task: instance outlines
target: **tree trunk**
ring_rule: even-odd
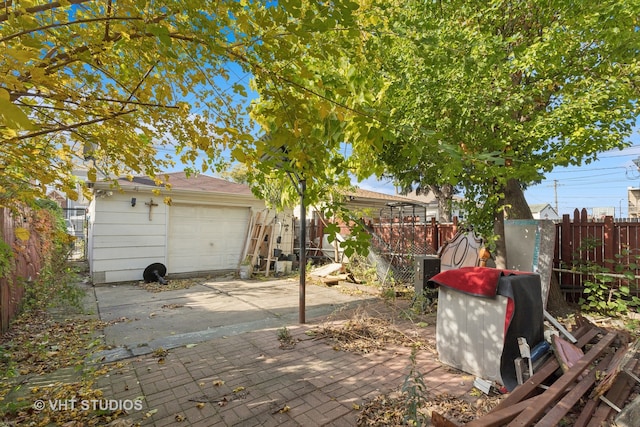
[[[499,237],[495,243],[496,247],[495,248],[494,260],[497,268],[502,269],[506,269],[508,264],[507,263],[507,257],[505,237],[504,220],[504,214],[501,209],[500,211],[496,212],[494,218],[494,234]]]
[[[441,186],[433,185],[428,185],[429,190],[434,193],[435,198],[438,202],[438,206],[439,222],[451,222],[452,220],[451,214],[452,208],[452,199],[454,192],[454,185],[446,184]]]
[[[534,219],[524,196],[522,187],[518,181],[510,178],[505,189],[505,196],[504,203],[506,213],[509,219]],[[547,310],[559,313],[566,313],[568,310],[568,305],[561,291],[556,275],[552,272],[551,276],[550,287],[547,302]],[[498,265],[497,259],[499,255],[500,243],[502,240],[502,250],[504,250],[504,217],[501,212],[496,215],[496,220],[494,230],[500,239],[497,243],[496,265]],[[502,219],[502,234],[497,234],[500,218]],[[504,260],[506,266],[506,254]]]
[[[520,183],[515,179],[509,179],[505,189],[505,213],[507,218],[512,219],[533,219],[533,216],[526,200]]]

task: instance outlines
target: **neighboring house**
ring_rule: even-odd
[[[440,217],[439,204],[434,194],[431,190],[426,194],[417,195],[415,190],[412,191],[404,196],[404,197],[408,198],[425,206],[428,208],[429,216],[435,218],[439,222],[441,221]],[[464,215],[459,207],[464,198],[454,195],[452,201],[451,218],[457,217],[458,219],[462,219]]]
[[[435,214],[433,210],[427,204],[416,201],[404,196],[392,195],[357,188],[354,190],[345,192],[345,205],[348,209],[362,217],[371,219],[401,217],[402,216],[412,216],[419,217],[423,220],[428,219]]]
[[[265,210],[265,203],[254,196],[248,186],[200,174],[189,178],[183,173],[168,173],[170,190],[147,177],[137,177],[130,181],[126,178],[118,179],[121,189],[113,188],[109,182],[94,182],[94,198],[89,209],[89,264],[93,283],[106,283],[141,280],[145,268],[153,263],[163,263],[167,268],[168,276],[191,275],[236,271],[246,253],[253,230],[252,226],[259,212],[269,216],[264,222],[280,226],[271,229],[279,233],[278,247],[285,255],[293,252],[293,219],[291,214],[280,214],[277,218],[274,212]],[[165,198],[170,198],[170,203],[165,203]]]
[[[529,206],[534,219],[540,219],[557,220],[561,219],[560,217],[553,207],[549,204],[533,204]]]

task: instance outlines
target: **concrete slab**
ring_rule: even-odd
[[[104,361],[112,361],[135,355],[146,354],[157,348],[173,348],[214,338],[267,328],[280,327],[297,323],[299,315],[299,283],[297,279],[277,279],[266,281],[247,280],[205,281],[189,288],[154,293],[134,284],[107,285],[94,287],[100,320],[113,323],[104,329],[106,343],[116,348],[97,355]],[[306,317],[315,317],[327,315],[344,306],[374,298],[370,295],[347,295],[338,290],[307,283],[305,295]]]

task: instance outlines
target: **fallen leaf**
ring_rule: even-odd
[[[237,393],[246,389],[244,388],[246,387],[240,386],[234,389],[233,390],[234,393]]]
[[[205,404],[204,402],[198,402],[196,405],[197,408],[200,409],[204,408]]]
[[[361,409],[360,405],[359,405],[355,403],[353,405],[352,403],[352,408],[355,410],[359,410]]]
[[[151,410],[145,413],[145,418],[148,418],[155,414],[158,410],[156,409],[152,409],[154,410]]]
[[[291,408],[287,405],[285,405],[285,406],[281,408],[278,412],[280,413],[284,413],[289,411],[290,409]]]
[[[224,385],[225,382],[222,380],[214,380],[213,383],[214,386],[220,386]]]
[[[186,420],[186,417],[182,414],[176,414],[174,418],[176,422],[181,422]]]

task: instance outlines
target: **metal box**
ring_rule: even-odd
[[[427,287],[428,280],[440,272],[440,258],[434,255],[421,255],[415,257],[415,270],[414,283],[416,295],[422,294]]]

